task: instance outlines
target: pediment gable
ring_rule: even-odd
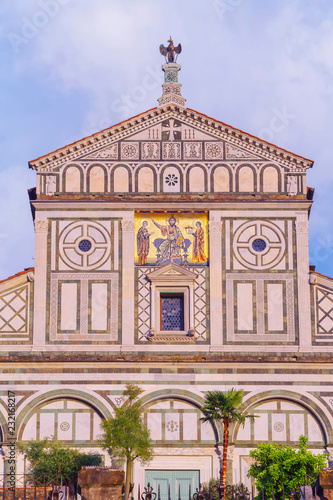
[[[197,274],[194,273],[182,267],[172,263],[170,263],[155,270],[147,274],[146,276],[149,281],[193,281],[197,278]]]
[[[312,167],[312,161],[284,150],[278,147],[190,109],[180,109],[174,106],[166,106],[148,111],[60,149],[30,162],[28,166],[41,172],[46,171],[50,172],[67,163],[86,160],[133,161],[159,160],[164,161],[172,160],[195,161],[230,161],[245,160],[270,161],[278,162],[282,166],[288,170],[298,169],[302,170]]]

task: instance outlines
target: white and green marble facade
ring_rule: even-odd
[[[109,417],[116,406],[122,403],[121,394],[127,383],[138,383],[143,390],[144,417],[154,439],[155,455],[148,469],[172,470],[179,469],[199,470],[201,482],[217,474],[219,466],[215,445],[221,431],[199,421],[200,409],[206,390],[245,389],[244,410],[260,415],[254,424],[232,429],[230,440],[231,473],[235,482],[246,481],[250,450],[259,442],[279,441],[296,445],[300,434],[307,434],[311,450],[333,452],[333,280],[309,270],[308,243],[308,217],[313,195],[306,187],[306,169],[312,167],[312,161],[285,151],[185,107],[185,101],[165,87],[161,106],[29,163],[37,173],[36,193],[30,195],[34,213],[36,242],[35,267],[0,283],[0,433],[5,453],[9,442],[6,407],[8,390],[16,393],[17,439],[25,441],[53,435],[70,445],[96,450],[100,419]],[[136,214],[141,213],[150,220],[157,214],[196,214],[207,217],[208,261],[185,265],[135,264]],[[163,335],[158,326],[158,303],[160,290],[181,290],[185,297],[184,331]],[[135,465],[134,481],[144,483],[144,467]],[[263,252],[253,251],[252,242],[259,238],[266,244]],[[81,240],[89,240],[89,252],[81,251],[78,245]],[[18,456],[18,472],[24,471],[23,458]]]

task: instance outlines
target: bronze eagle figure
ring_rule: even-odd
[[[160,52],[164,57],[165,55],[166,62],[171,63],[175,62],[177,60],[177,56],[181,53],[182,49],[180,42],[177,47],[174,46],[172,38],[170,37],[171,38],[168,40],[169,44],[166,48],[162,43],[160,46]]]

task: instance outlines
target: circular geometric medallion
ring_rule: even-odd
[[[281,422],[277,422],[273,425],[273,429],[277,432],[282,432],[284,429],[284,424]]]
[[[269,221],[251,221],[241,224],[236,230],[233,239],[233,245],[234,255],[240,264],[249,269],[267,269],[277,265],[285,255],[285,236],[279,227],[275,224]]]
[[[60,424],[60,428],[62,431],[66,431],[69,430],[70,426],[71,425],[67,422],[63,422]]]
[[[83,269],[85,270],[96,269],[102,266],[110,257],[111,243],[109,234],[105,227],[95,222],[82,221],[80,222],[74,222],[65,227],[60,235],[59,242],[59,249],[61,258],[66,265],[73,269]]]

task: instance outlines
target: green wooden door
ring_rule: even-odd
[[[160,496],[161,500],[168,500],[168,491],[170,485],[170,494],[171,500],[178,500],[179,496],[179,487],[180,489],[180,496],[182,500],[189,500],[189,486],[191,486],[191,497],[198,487],[199,489],[200,475],[199,470],[145,470],[145,485],[150,484],[158,496],[158,484],[160,487]],[[158,500],[157,495],[155,500]]]

